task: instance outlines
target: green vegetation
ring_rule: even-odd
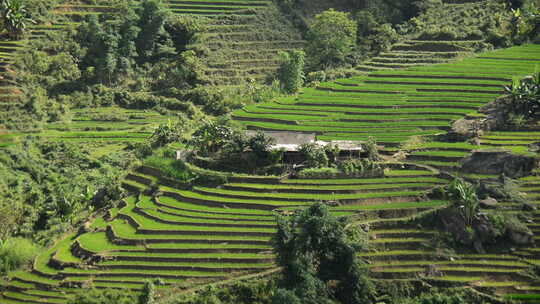
[[[23,1],[21,0],[7,0],[2,2],[0,9],[1,13],[1,19],[2,25],[7,31],[11,37],[16,38],[20,37],[26,29],[29,24],[35,22],[31,17]]]
[[[540,115],[540,72],[536,72],[529,78],[518,81],[516,80],[510,87],[506,87],[506,91],[508,96],[503,102],[503,106],[506,112],[506,115],[513,115],[513,117],[508,117],[508,119],[512,118],[511,123],[514,122],[519,128],[522,124],[516,122],[517,118],[516,116],[521,116],[524,121],[533,120]]]
[[[318,67],[322,66],[326,67],[342,63],[345,59],[352,51],[356,43],[356,25],[348,14],[330,9],[316,16],[314,21],[309,30],[309,44],[307,48],[309,58],[313,61],[308,64]]]
[[[86,290],[77,294],[74,298],[67,302],[70,304],[126,304],[137,303],[137,297],[128,291],[126,290],[114,289],[110,289],[100,290],[95,289],[91,290]],[[146,302],[139,302],[142,303],[148,303]]]
[[[357,258],[356,253],[366,248],[365,236],[358,230],[354,230],[346,220],[332,217],[327,207],[322,204],[315,204],[290,218],[284,217],[278,218],[278,231],[275,239],[277,256],[277,263],[284,268],[282,285],[285,289],[274,296],[295,303],[311,303],[330,302],[325,299],[334,297],[342,303],[349,303],[370,302],[373,294],[373,287],[366,275],[365,265]],[[329,290],[328,281],[337,281],[335,291]]]
[[[281,65],[280,69],[278,72],[278,77],[282,84],[283,90],[287,93],[296,93],[300,90],[304,83],[304,73],[305,55],[303,51],[294,51],[290,52],[284,52],[280,53]]]
[[[536,301],[538,250],[532,245],[540,236],[538,208],[540,181],[533,175],[517,181],[485,172],[461,173],[465,158],[477,149],[502,147],[523,157],[538,157],[538,75],[532,74],[539,62],[538,5],[533,1],[417,1],[385,0],[377,1],[319,0],[157,1],[79,1],[3,0],[0,15],[0,303],[267,303],[504,303],[505,299]],[[504,130],[485,123],[472,136],[460,134],[456,120],[477,121],[495,118],[483,107],[498,98],[514,111],[502,120],[509,123]]]
[[[2,198],[1,209],[5,211],[2,215],[1,236],[8,236],[14,234],[30,237],[43,244],[50,244],[58,235],[66,232],[74,225],[80,224],[96,209],[113,206],[123,195],[119,180],[123,170],[130,169],[129,154],[108,155],[99,159],[93,158],[85,149],[69,143],[56,143],[37,141],[30,138],[22,143],[23,150],[18,145],[2,151],[0,169],[2,175],[0,191]]]
[[[5,274],[22,266],[27,265],[38,255],[39,249],[31,240],[19,238],[12,238],[4,240],[0,244],[0,274]]]

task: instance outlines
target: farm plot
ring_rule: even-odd
[[[91,283],[98,288],[109,287],[126,287],[136,290],[141,289],[146,279],[159,277],[163,279],[166,285],[189,286],[271,270],[275,267],[270,239],[276,231],[275,217],[277,209],[285,212],[295,209],[299,205],[308,205],[320,200],[333,200],[336,206],[331,211],[338,215],[352,215],[364,221],[389,220],[444,206],[445,201],[426,201],[419,198],[422,192],[446,182],[434,171],[410,168],[386,170],[386,177],[367,179],[337,179],[327,180],[305,179],[262,179],[255,177],[232,177],[228,183],[219,188],[196,187],[190,190],[177,189],[159,184],[160,176],[147,174],[154,171],[146,169],[131,173],[125,183],[125,187],[133,193],[119,208],[112,209],[104,217],[95,219],[87,232],[80,235],[70,235],[37,258],[31,272],[15,272],[10,275],[0,299],[7,303],[23,303],[27,301],[49,303],[65,303],[71,293],[84,284]],[[159,187],[159,195],[151,196],[144,194],[153,184]]]
[[[251,79],[262,82],[269,75],[275,72],[279,65],[276,59],[280,51],[298,48],[303,46],[303,42],[298,34],[288,37],[280,37],[274,33],[262,33],[261,29],[269,28],[261,24],[261,16],[273,11],[272,1],[248,0],[208,1],[192,0],[169,0],[164,2],[172,13],[180,15],[190,15],[200,17],[207,21],[208,31],[202,34],[199,44],[203,47],[212,50],[205,60],[207,66],[204,72],[213,79],[214,84],[239,84]],[[85,16],[90,14],[115,13],[115,9],[106,2],[102,2],[97,5],[61,5],[55,10],[56,14],[67,20],[72,25],[83,20]],[[67,24],[56,24],[54,30]],[[36,29],[41,34],[45,28]]]

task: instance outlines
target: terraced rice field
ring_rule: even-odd
[[[148,139],[158,125],[167,123],[170,120],[175,120],[174,116],[163,115],[155,111],[143,110],[128,110],[115,107],[101,107],[103,108],[76,110],[73,111],[73,118],[71,122],[46,124],[44,131],[38,135],[52,141],[57,141],[79,143],[92,147],[92,152],[97,156],[105,155],[112,150],[124,147],[128,143],[142,142]],[[111,113],[115,113],[112,118],[106,118]]]
[[[384,146],[383,151],[390,155],[413,137],[425,138],[409,150],[405,162],[423,165],[449,172],[456,172],[460,166],[460,161],[474,149],[498,147],[508,148],[517,153],[528,153],[528,144],[540,141],[539,133],[532,128],[517,132],[492,132],[484,134],[478,146],[464,142],[450,143],[433,140],[432,135],[443,134],[449,130],[452,121],[467,116],[474,116],[479,107],[499,96],[503,88],[514,76],[522,76],[534,71],[540,56],[540,45],[527,45],[487,53],[454,62],[421,67],[416,66],[400,70],[383,70],[372,72],[366,75],[322,84],[318,87],[305,89],[297,96],[251,106],[235,113],[235,118],[251,129],[314,132],[320,140],[365,140],[372,136]],[[471,285],[480,290],[496,289],[498,293],[517,298],[531,298],[538,288],[536,283],[530,280],[526,273],[534,263],[526,257],[538,251],[531,248],[509,256],[493,255],[450,254],[435,250],[430,244],[433,233],[409,224],[406,217],[370,221],[373,250],[362,255],[369,260],[373,276],[383,280],[416,280],[421,278],[439,286],[458,285]],[[519,211],[518,206],[501,202],[502,211],[514,212]],[[494,178],[497,176],[467,175],[472,179]]]
[[[364,76],[324,83],[315,88],[304,89],[298,96],[284,98],[271,102],[249,106],[242,110],[234,113],[235,118],[251,129],[295,131],[317,133],[320,139],[340,139],[363,140],[370,136],[374,137],[382,144],[388,147],[393,147],[415,135],[432,135],[442,133],[448,130],[452,121],[473,113],[482,105],[493,100],[503,92],[503,85],[508,84],[512,77],[533,72],[536,65],[536,61],[503,59],[508,57],[540,58],[540,45],[528,45],[489,53],[455,62],[421,67],[414,67],[403,70],[377,71]],[[490,59],[496,55],[501,59]]]
[[[258,14],[268,9],[272,1],[242,0],[210,1],[191,0],[183,1],[172,0],[165,2],[173,13],[183,15],[194,15],[204,18],[208,18],[208,31],[201,40],[201,45],[212,50],[210,57],[206,58],[208,64],[207,73],[218,85],[243,83],[247,80],[264,81],[269,74],[274,73],[280,65],[275,58],[280,51],[293,49],[302,47],[304,43],[299,37],[289,37],[283,38],[261,34]],[[105,1],[92,5],[66,2],[54,10],[57,20],[49,25],[33,25],[29,27],[29,34],[22,41],[0,41],[0,147],[8,146],[13,143],[14,135],[3,131],[2,121],[10,121],[20,109],[20,102],[21,92],[6,72],[15,52],[19,50],[24,50],[29,40],[46,37],[47,33],[77,26],[85,16],[90,14],[115,13],[115,8]],[[115,130],[117,134],[109,136],[91,134],[71,136],[71,139],[106,137],[107,141],[117,141],[123,136],[126,124],[119,124]],[[44,136],[60,138],[70,134],[57,134],[51,130]],[[83,123],[78,122],[67,128],[79,130]],[[88,122],[89,128],[93,128],[92,122]],[[53,131],[59,126],[53,125]],[[167,118],[161,116],[160,121]],[[133,135],[128,137],[133,140]]]
[[[394,45],[387,51],[381,53],[356,67],[358,71],[369,72],[383,70],[400,69],[432,64],[442,63],[451,61],[457,58],[470,56],[474,51],[476,45],[483,41],[460,40],[450,41],[440,41],[424,40],[416,38],[414,39],[406,39],[399,42]]]
[[[22,93],[13,79],[12,75],[9,72],[9,66],[13,61],[15,52],[24,50],[26,47],[27,40],[23,40],[21,41],[0,41],[0,147],[10,145],[12,138],[11,134],[7,135],[8,137],[3,136],[2,133],[7,133],[1,121],[8,120],[18,105],[22,97]]]
[[[189,191],[161,185],[159,171],[145,167],[129,175],[123,186],[134,193],[120,206],[93,220],[84,234],[70,235],[37,258],[31,271],[12,273],[5,285],[7,289],[0,298],[3,303],[64,303],[69,295],[82,285],[91,283],[98,287],[128,287],[136,290],[141,288],[146,278],[163,278],[167,286],[190,286],[272,270],[276,268],[270,240],[276,230],[275,215],[278,210],[286,211],[322,200],[332,200],[337,205],[331,210],[338,215],[351,215],[363,222],[372,222],[380,218],[388,221],[445,206],[447,202],[419,200],[418,196],[428,189],[447,182],[437,176],[437,172],[415,167],[404,169],[394,165],[383,178],[361,179],[335,179],[331,180],[266,178],[241,176],[231,177],[228,183],[218,188],[195,187]],[[148,191],[152,185],[158,185],[159,195],[151,196]]]
[[[470,284],[481,290],[494,288],[500,293],[534,303],[539,297],[540,284],[531,281],[525,272],[537,263],[538,250],[534,248],[521,249],[513,255],[494,255],[450,254],[435,250],[429,245],[433,232],[410,225],[409,219],[447,205],[446,201],[433,201],[420,198],[425,191],[447,182],[436,168],[451,172],[459,166],[459,160],[478,147],[503,146],[525,154],[527,145],[540,139],[536,131],[529,130],[520,133],[496,132],[484,134],[480,146],[465,143],[423,142],[409,152],[406,162],[429,166],[392,166],[384,178],[364,179],[289,179],[236,176],[220,188],[196,187],[188,190],[165,186],[158,171],[144,167],[128,176],[123,185],[133,193],[122,205],[91,221],[85,233],[69,235],[35,260],[32,270],[11,273],[7,282],[0,282],[7,290],[0,295],[1,303],[65,303],[70,294],[82,286],[142,288],[146,278],[163,278],[167,286],[190,286],[274,270],[275,266],[270,240],[275,231],[275,212],[285,212],[323,200],[333,202],[332,213],[353,216],[357,224],[370,224],[372,250],[361,255],[369,261],[373,277],[382,280],[414,280],[421,278],[442,286]],[[494,99],[512,78],[532,72],[540,62],[540,45],[529,45],[481,54],[475,57],[436,65],[421,66],[464,55],[467,49],[432,48],[451,44],[411,40],[402,43],[373,61],[366,75],[321,84],[317,87],[305,89],[300,95],[248,107],[235,113],[235,118],[251,129],[315,132],[321,140],[343,139],[360,141],[374,136],[388,154],[414,136],[429,136],[445,133],[453,120],[475,113],[480,106]],[[220,43],[209,44],[213,49],[228,48],[233,55],[209,68],[209,73],[222,74],[223,83],[236,83],[247,78],[260,79],[277,66],[272,54],[291,47],[300,47],[303,41],[272,41],[274,47],[256,40],[248,24],[269,1],[170,1],[169,5],[175,13],[211,16],[209,39],[230,35]],[[149,136],[151,127],[168,119],[156,113],[125,111],[126,121],[105,122],[95,119],[97,112],[76,112],[74,123],[50,125],[43,136],[56,140],[106,144],[94,153],[106,153],[108,145],[139,141]],[[68,16],[71,21],[50,26],[33,28],[34,37],[75,23],[85,14],[101,13],[110,9],[107,5],[67,6],[57,8],[58,14]],[[536,202],[540,197],[536,177],[522,179],[522,189]],[[535,213],[530,227],[540,238],[540,216]],[[509,212],[516,212],[516,206],[502,203]],[[158,195],[152,196],[148,190],[157,185]],[[13,135],[0,134],[7,143]],[[413,54],[419,52],[424,58],[419,59]]]

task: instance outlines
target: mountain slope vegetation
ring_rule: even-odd
[[[4,0],[0,10],[0,303],[387,303],[540,303],[538,268],[538,156],[540,137],[540,73],[540,4],[535,1],[409,1],[197,0],[85,1]]]

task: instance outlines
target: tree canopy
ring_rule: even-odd
[[[363,261],[358,258],[357,253],[366,249],[366,234],[351,223],[350,219],[345,217],[336,217],[330,214],[329,208],[324,203],[317,203],[304,210],[299,211],[293,216],[278,216],[278,229],[275,239],[275,248],[277,255],[277,263],[283,267],[283,274],[282,287],[288,291],[281,291],[276,294],[276,298],[285,298],[292,302],[311,304],[330,303],[334,300],[338,300],[342,303],[371,303],[374,292],[372,284],[367,276],[367,269]]]

